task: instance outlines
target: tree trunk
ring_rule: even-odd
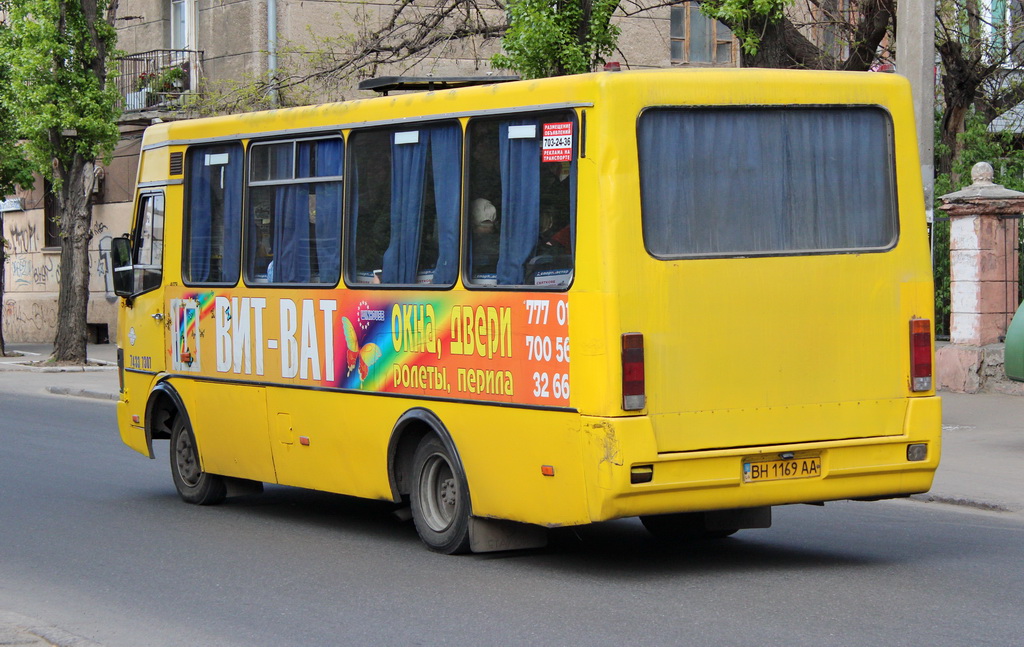
[[[957,41],[947,40],[936,45],[936,49],[939,54],[943,64],[944,73],[942,77],[944,112],[940,135],[943,151],[937,158],[937,172],[941,174],[950,173],[955,187],[959,179],[953,173],[953,169],[962,152],[963,146],[959,136],[965,131],[966,118],[984,80],[990,76],[995,69],[992,64],[987,65],[983,64],[981,49],[966,49]]]
[[[787,50],[784,34],[785,27],[781,21],[770,21],[763,18],[756,27],[757,32],[761,34],[760,46],[756,54],[741,53],[741,66],[746,67],[777,68],[791,68],[797,66]]]
[[[955,164],[962,154],[963,144],[959,135],[965,132],[966,119],[970,106],[970,100],[965,97],[952,97],[946,94],[946,104],[942,120],[940,139],[943,145],[943,153],[938,156],[937,163],[937,173],[942,174],[950,174],[953,187],[959,187],[959,176],[953,170]]]
[[[69,168],[58,168],[57,172],[61,180],[56,196],[60,218],[61,246],[60,289],[58,300],[58,315],[53,357],[55,361],[73,363],[85,363],[87,356],[87,315],[89,299],[89,245],[92,235],[91,229],[92,209],[89,198],[93,181],[93,165],[76,154]]]
[[[89,245],[92,235],[91,226],[92,214],[91,195],[95,180],[94,167],[95,157],[86,159],[79,152],[69,153],[62,157],[56,152],[52,166],[59,185],[56,194],[61,236],[60,291],[58,297],[58,317],[53,356],[57,362],[84,363],[87,359],[89,287]],[[97,0],[79,0],[88,35],[88,49],[92,48],[91,57],[85,61],[85,72],[95,76],[101,89],[107,87],[107,43],[98,35],[97,26],[102,20],[114,25],[118,1],[112,0],[107,4],[105,16],[100,13],[101,3]],[[60,127],[49,131],[50,147],[55,151],[67,151],[67,147],[62,145],[66,136]],[[54,65],[64,65],[58,54]],[[70,0],[61,0],[63,10]]]

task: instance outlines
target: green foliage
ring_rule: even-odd
[[[767,22],[774,22],[782,19],[784,10],[794,0],[703,0],[700,4],[700,10],[704,15],[728,24],[739,41],[745,53],[754,56],[760,50],[762,27]]]
[[[555,3],[548,0],[509,0],[506,6],[509,26],[501,42],[505,53],[495,55],[491,61],[495,67],[514,71],[527,79],[589,72],[601,65],[614,50],[620,30],[610,22],[612,15],[619,4],[619,0],[594,0],[588,3],[578,0],[561,0]],[[590,4],[590,15],[586,15],[585,4]]]
[[[27,187],[33,187],[33,177],[21,145],[15,117],[17,109],[14,105],[14,100],[17,95],[17,90],[11,81],[11,71],[6,59],[0,52],[0,193],[7,195],[14,193],[16,185]],[[7,29],[6,23],[0,21],[0,42],[3,42],[3,35]]]
[[[8,4],[7,26],[0,34],[0,63],[9,70],[11,85],[18,90],[11,100],[17,129],[24,141],[25,151],[35,170],[51,181],[59,181],[54,166],[70,167],[77,156],[87,161],[108,157],[118,139],[117,110],[118,93],[114,84],[106,81],[116,73],[113,56],[101,61],[102,54],[94,43],[101,43],[108,54],[114,51],[116,31],[103,17],[109,0],[20,0]],[[93,21],[82,7],[87,1],[97,5]]]
[[[936,176],[935,183],[934,259],[936,334],[948,335],[951,305],[949,243],[950,223],[944,213],[937,208],[942,204],[941,196],[961,189],[971,183],[971,169],[978,162],[990,162],[994,171],[994,182],[1013,190],[1024,191],[1024,151],[1011,132],[995,133],[989,132],[983,115],[971,111],[967,118],[965,132],[958,136],[963,148],[961,155],[954,162],[953,174],[940,174]],[[937,136],[935,156],[939,157],[945,151]],[[942,114],[936,116],[936,127],[941,128]],[[953,175],[959,180],[954,184]]]

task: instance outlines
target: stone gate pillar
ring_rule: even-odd
[[[994,175],[990,164],[981,161],[972,168],[972,184],[960,191],[941,196],[943,203],[940,208],[950,215],[951,326],[950,345],[939,349],[936,354],[938,387],[961,392],[976,392],[984,385],[985,346],[1001,342],[1018,305],[1018,261],[1017,242],[1018,218],[1024,211],[1024,193],[1009,190],[992,182]]]

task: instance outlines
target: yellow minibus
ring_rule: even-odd
[[[651,533],[670,539],[724,537],[740,529],[770,526],[773,505],[907,496],[929,490],[939,460],[941,415],[932,377],[933,289],[909,84],[897,75],[742,69],[667,69],[480,84],[432,81],[433,89],[339,103],[152,125],[143,138],[132,232],[114,243],[122,382],[117,422],[125,444],[152,459],[154,440],[167,438],[173,483],[184,501],[205,505],[273,483],[394,502],[407,507],[426,546],[443,554],[541,546],[547,529],[638,516]],[[389,79],[384,89],[406,90],[401,79]]]

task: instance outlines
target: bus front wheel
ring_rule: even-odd
[[[466,479],[460,464],[439,439],[434,436],[427,436],[418,446],[413,457],[413,474],[410,503],[415,527],[422,541],[432,550],[446,554],[466,553],[469,549],[469,520],[470,504]]]
[[[172,427],[170,441],[170,463],[173,481],[180,496],[185,502],[201,505],[214,505],[222,502],[226,496],[226,483],[222,477],[206,473],[201,471],[195,440],[189,424],[183,415],[178,415]]]

